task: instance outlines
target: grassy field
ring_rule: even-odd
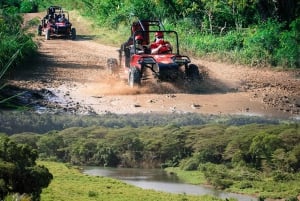
[[[74,168],[68,168],[65,164],[61,163],[40,161],[39,164],[47,167],[53,175],[54,178],[48,188],[44,189],[41,196],[41,201],[197,201],[212,201],[223,200],[209,196],[190,196],[183,194],[173,194],[158,192],[151,190],[145,190],[125,183],[120,181],[108,178],[89,176],[81,174],[79,170]]]

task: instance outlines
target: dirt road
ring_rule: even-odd
[[[124,80],[109,75],[106,69],[107,58],[118,58],[118,48],[97,43],[89,35],[87,28],[83,26],[79,19],[71,18],[73,25],[77,30],[77,40],[73,41],[61,38],[46,40],[42,37],[38,37],[40,57],[32,58],[32,62],[22,67],[22,71],[18,72],[9,82],[13,85],[42,92],[48,96],[50,102],[44,107],[59,108],[76,113],[94,113],[101,114],[110,112],[119,114],[134,113],[191,113],[214,114],[237,114],[267,116],[285,118],[294,118],[299,119],[300,111],[300,71],[283,72],[266,69],[259,69],[206,61],[199,59],[192,59],[192,62],[205,69],[208,75],[199,88],[192,92],[184,87],[174,85],[170,83],[150,83],[138,89],[129,88]],[[27,20],[37,16],[37,14],[29,14],[25,16]]]

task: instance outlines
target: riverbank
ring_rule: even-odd
[[[258,200],[264,199],[269,201],[280,200],[284,199],[287,200],[292,200],[296,198],[291,196],[293,189],[297,189],[300,182],[300,174],[295,174],[293,178],[289,181],[272,181],[272,179],[264,174],[258,175],[262,179],[258,181],[248,181],[247,180],[246,176],[244,180],[237,181],[230,187],[225,190],[231,192],[254,196],[258,198]],[[170,167],[165,169],[169,174],[177,174],[178,178],[187,183],[198,185],[205,185],[214,188],[212,185],[208,185],[207,181],[203,172],[197,170],[191,171],[184,171],[177,167],[174,168]],[[251,186],[246,187],[247,182],[250,184],[251,182]],[[298,195],[297,199],[300,200],[300,195]],[[270,191],[270,187],[272,187],[272,191]],[[245,186],[244,189],[240,187]]]
[[[189,184],[180,179],[174,174],[169,174],[162,169],[134,168],[114,168],[110,167],[88,166],[84,166],[82,172],[87,175],[94,176],[100,176],[107,177],[123,181],[127,183],[138,187],[144,189],[149,189],[157,191],[177,194],[194,195],[200,196],[209,195],[214,196],[220,199],[234,199],[238,201],[254,201],[258,199],[253,196],[249,196],[244,194],[234,193],[227,192],[226,190],[222,190],[216,189],[211,186],[205,185],[199,185]]]
[[[209,196],[193,196],[182,194],[175,194],[158,192],[153,190],[145,190],[125,183],[117,180],[104,177],[98,177],[83,175],[79,170],[72,167],[69,167],[62,163],[39,161],[38,163],[47,167],[54,177],[54,178],[48,188],[44,189],[41,195],[41,200],[46,201],[67,201],[71,200],[90,201],[108,200],[111,201],[151,201],[155,200],[164,201],[180,201],[184,200],[193,201],[219,201],[223,200]]]

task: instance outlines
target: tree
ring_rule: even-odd
[[[63,137],[58,134],[54,132],[50,132],[49,135],[43,135],[39,140],[37,143],[38,149],[40,156],[47,158],[53,157],[59,160],[65,160],[65,157],[67,157],[64,149],[63,149],[65,146],[64,142]]]
[[[11,193],[28,194],[32,196],[32,200],[36,201],[40,200],[40,193],[42,192],[42,188],[44,188],[48,186],[53,177],[46,167],[42,166],[36,165],[36,160],[38,155],[37,151],[33,149],[27,145],[15,143],[6,136],[2,135],[0,138],[0,200],[3,200],[7,194]]]
[[[260,169],[262,165],[261,161],[266,160],[270,165],[271,161],[273,152],[281,147],[280,143],[280,139],[275,135],[263,133],[261,134],[259,134],[253,138],[252,142],[250,146],[249,151],[251,154],[252,158],[252,162],[256,168]]]

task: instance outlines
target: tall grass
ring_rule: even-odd
[[[5,75],[10,71],[17,65],[35,53],[37,49],[37,47],[30,36],[25,33],[21,26],[23,21],[22,17],[18,14],[16,8],[9,8],[1,10],[0,17],[0,91],[6,86],[5,81]],[[9,102],[9,101],[17,96],[21,95],[23,93],[19,93],[9,97],[2,96],[0,92],[0,104],[5,104]]]

